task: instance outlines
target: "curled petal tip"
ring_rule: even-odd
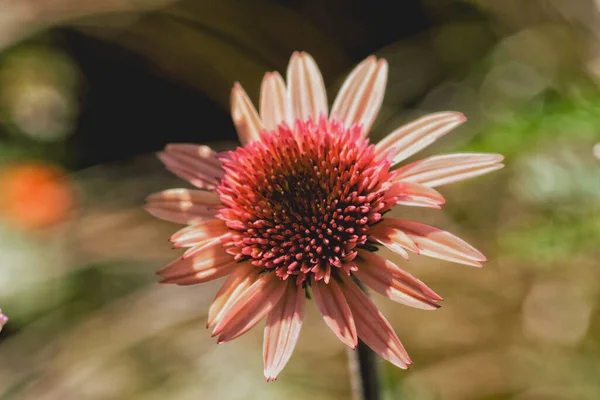
[[[501,154],[497,153],[484,153],[482,154],[486,154],[490,157],[490,161],[492,161],[496,163],[499,163],[505,160],[505,156]]]
[[[467,121],[467,117],[461,112],[452,111],[448,111],[447,113],[450,117],[451,116],[458,121],[464,122]]]

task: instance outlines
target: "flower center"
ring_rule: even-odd
[[[383,213],[392,207],[396,199],[385,194],[390,185],[389,162],[374,155],[374,147],[361,134],[360,126],[345,128],[339,123],[322,118],[318,124],[310,120],[296,122],[292,129],[282,125],[275,132],[262,132],[260,140],[220,157],[226,172],[217,190],[224,205],[218,216],[226,222],[232,233],[225,245],[230,253],[235,255],[236,260],[250,260],[253,264],[276,272],[283,280],[293,275],[299,285],[314,274],[315,279],[327,281],[341,269],[347,273],[357,268],[353,262],[359,248],[369,248],[368,237],[369,227],[381,219]]]

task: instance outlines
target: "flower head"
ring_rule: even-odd
[[[305,53],[293,53],[287,72],[287,85],[277,72],[266,74],[261,87],[259,114],[240,85],[235,83],[232,93],[232,116],[243,146],[233,151],[218,154],[205,146],[186,144],[169,144],[159,156],[167,168],[201,190],[176,189],[168,190],[149,196],[146,210],[160,218],[189,225],[171,236],[176,248],[188,248],[181,257],[159,271],[163,283],[190,285],[228,276],[209,309],[208,325],[220,344],[242,335],[267,316],[263,352],[266,380],[274,380],[290,358],[301,328],[306,298],[311,294],[326,323],[343,343],[354,349],[359,338],[385,359],[402,368],[412,362],[391,326],[360,287],[358,281],[396,302],[423,309],[436,309],[443,298],[395,264],[374,253],[382,245],[408,259],[409,252],[480,267],[485,257],[478,251],[452,234],[424,224],[384,216],[393,206],[402,205],[440,208],[445,200],[433,187],[465,179],[501,168],[502,156],[494,154],[454,154],[432,157],[392,170],[392,166],[411,156],[466,120],[461,113],[444,112],[428,115],[397,129],[375,146],[366,138],[382,102],[387,76],[387,63],[370,56],[353,70],[342,87],[329,113],[322,77],[312,57]]]

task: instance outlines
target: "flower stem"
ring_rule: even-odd
[[[357,347],[354,351],[348,349],[349,364],[353,396],[354,400],[377,400],[381,399],[380,388],[378,361],[377,357],[373,351],[363,342],[359,339]],[[357,282],[363,291],[368,295],[364,286]]]

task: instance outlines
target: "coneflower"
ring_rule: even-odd
[[[461,112],[442,112],[428,115],[395,130],[379,143],[372,145],[366,137],[382,103],[387,77],[387,62],[370,56],[349,74],[329,112],[323,79],[313,58],[305,53],[293,53],[287,72],[287,85],[277,72],[266,73],[261,89],[259,113],[237,82],[232,92],[232,115],[243,147],[217,154],[205,145],[171,144],[159,155],[167,168],[201,190],[174,189],[151,195],[145,208],[154,216],[187,225],[171,237],[176,247],[188,248],[182,256],[159,271],[163,283],[190,285],[228,276],[210,307],[208,325],[220,343],[239,337],[267,316],[264,334],[264,372],[268,381],[275,379],[290,358],[300,332],[307,298],[311,294],[326,323],[340,340],[351,348],[355,348],[359,338],[383,358],[403,369],[412,362],[392,327],[360,287],[358,281],[396,302],[423,309],[437,309],[442,298],[420,281],[374,251],[382,245],[408,259],[409,252],[475,266],[486,260],[480,252],[450,233],[418,222],[386,217],[386,212],[397,205],[440,208],[445,200],[433,187],[473,177],[501,168],[503,156],[495,154],[454,154],[430,157],[393,170],[393,166],[411,156],[465,121]]]

